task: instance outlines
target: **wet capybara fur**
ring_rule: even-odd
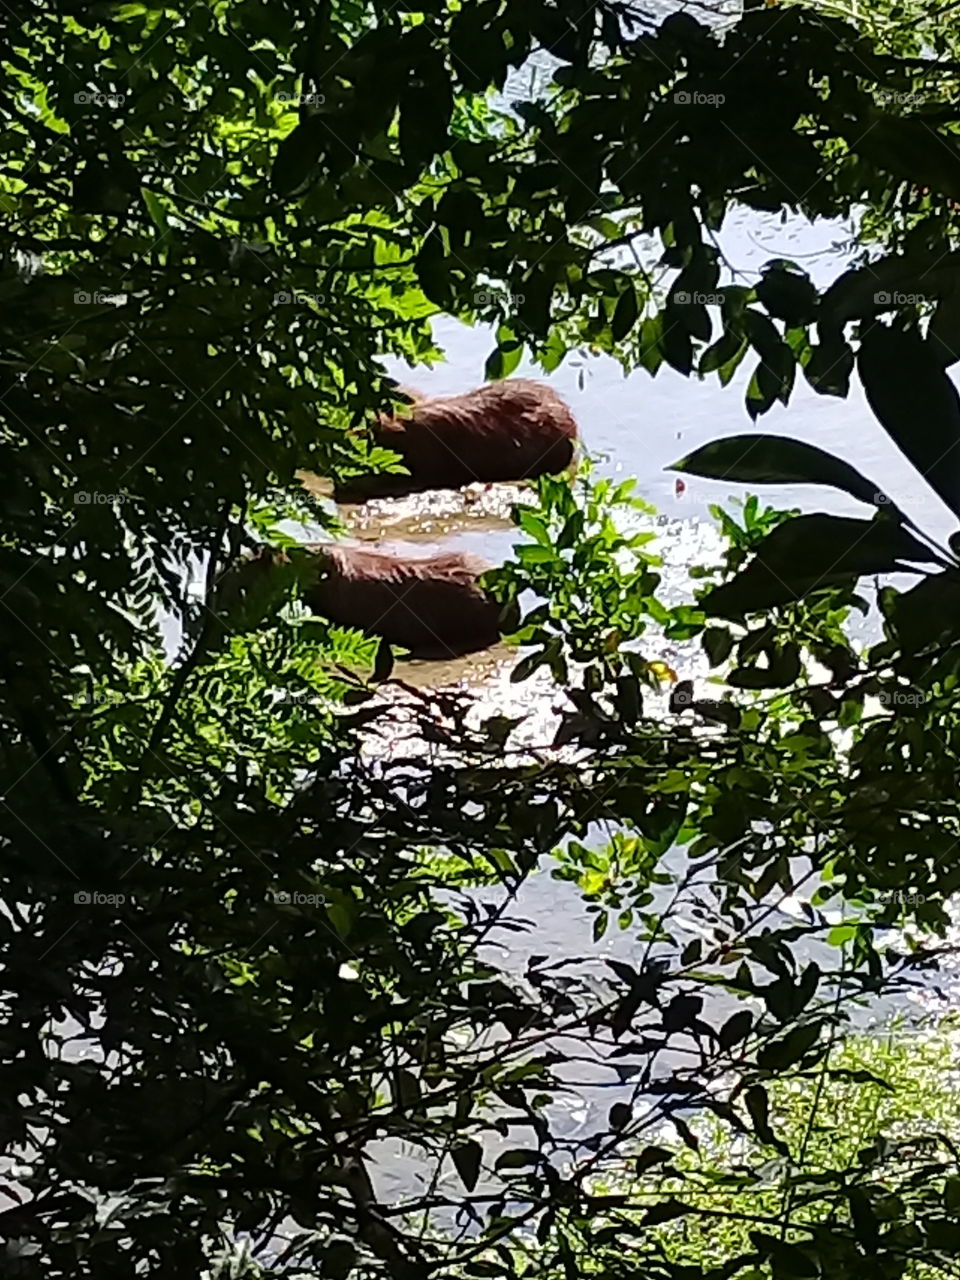
[[[410,475],[368,475],[352,478],[337,487],[334,497],[341,502],[359,502],[378,496],[398,496],[434,489],[458,488],[476,482],[514,481],[565,471],[574,460],[578,429],[570,408],[550,387],[531,380],[513,379],[492,383],[458,396],[430,397],[407,391],[414,401],[408,412],[397,416],[381,415],[371,430],[376,443],[400,455]]]
[[[324,564],[321,579],[303,595],[311,610],[335,623],[385,638],[390,644],[409,649],[414,657],[435,658],[458,656],[489,647],[500,639],[500,606],[482,591],[477,579],[489,566],[476,556],[460,553],[446,553],[423,558],[400,557],[364,549],[323,544],[310,546]]]

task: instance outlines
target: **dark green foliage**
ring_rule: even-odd
[[[766,1158],[786,1146],[771,1099],[777,1084],[829,1078],[848,994],[867,1000],[912,972],[912,957],[879,953],[872,931],[910,914],[921,928],[942,931],[958,876],[955,554],[926,551],[864,478],[817,450],[760,436],[748,476],[722,443],[683,463],[710,476],[832,483],[884,509],[872,522],[765,512],[748,502],[699,603],[665,604],[650,530],[625,535],[615,513],[645,514],[626,486],[541,482],[539,507],[519,509],[517,558],[490,577],[518,622],[518,680],[547,667],[565,700],[552,745],[522,750],[503,715],[471,728],[469,699],[404,689],[389,648],[328,627],[297,606],[312,565],[276,529],[284,516],[319,518],[294,481],[300,467],[342,477],[393,461],[352,431],[392,399],[379,357],[437,358],[428,323],[438,308],[497,326],[488,375],[507,376],[530,352],[549,370],[581,344],[634,365],[732,377],[749,350],[753,416],[789,399],[798,364],[817,391],[843,395],[854,359],[845,326],[877,312],[861,277],[821,297],[792,263],[771,262],[754,288],[724,285],[712,236],[733,204],[835,217],[894,197],[906,181],[932,188],[910,228],[931,257],[944,253],[955,186],[950,121],[879,118],[875,96],[890,83],[936,83],[946,69],[881,58],[848,24],[796,9],[750,9],[722,40],[682,13],[656,26],[622,5],[295,4],[290,0],[194,5],[10,1],[0,42],[0,338],[0,630],[3,1033],[0,1042],[0,1114],[9,1202],[0,1210],[5,1272],[25,1280],[159,1276],[518,1276],[537,1242],[541,1273],[689,1277],[672,1235],[717,1213],[668,1181],[714,1119]],[[863,1276],[956,1257],[956,1159],[939,1147],[922,1168],[879,1136],[855,1167],[835,1167],[808,1186],[798,1150],[779,1217],[755,1223],[738,1256],[706,1260],[715,1274]],[[864,331],[858,363],[878,418],[953,509],[950,290],[939,278],[933,336],[883,325]],[[541,864],[582,893],[598,940],[615,924],[642,943],[634,963],[533,955],[524,974],[497,970],[486,944],[514,929],[513,896]],[[906,562],[942,569],[906,593],[881,593],[885,639],[859,656],[843,632],[857,577]],[[597,1130],[575,1144],[555,1119],[584,1044],[611,1091]],[[663,720],[661,645],[701,638],[725,693],[712,699],[681,682]],[[553,95],[503,115],[483,98],[538,47],[560,59]],[[398,695],[409,697],[414,742],[373,763],[369,743]],[[421,1164],[418,1194],[383,1186],[378,1173],[400,1146]],[[663,262],[663,298],[611,252],[629,246]],[[800,920],[771,918],[773,900],[802,891],[807,873],[821,879]],[[917,279],[915,259],[893,231],[885,284]],[[653,1179],[633,1203],[601,1188],[628,1168]],[[831,894],[856,902],[859,920],[830,931]],[[705,605],[724,615],[763,614],[750,629],[706,624]],[[801,945],[833,941],[822,969],[796,960]],[[177,632],[171,661],[158,643],[161,614]],[[289,553],[235,561],[263,539]],[[728,1170],[714,1180],[726,1192],[751,1182]],[[197,594],[183,580],[189,557],[199,556]],[[664,869],[673,849],[690,854],[681,874]],[[925,304],[890,304],[912,325]]]

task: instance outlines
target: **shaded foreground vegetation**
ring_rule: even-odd
[[[957,536],[942,545],[839,457],[754,432],[677,461],[682,470],[739,481],[828,483],[864,504],[863,520],[761,509],[721,515],[726,550],[685,604],[664,603],[653,532],[627,484],[541,479],[536,506],[518,509],[515,559],[489,579],[504,605],[520,607],[518,683],[545,666],[564,694],[554,741],[531,751],[508,716],[472,717],[467,693],[404,691],[388,648],[317,619],[304,605],[309,556],[278,531],[282,517],[309,514],[294,472],[303,467],[342,481],[397,461],[355,428],[395,406],[382,356],[435,361],[430,318],[445,311],[495,327],[488,377],[509,375],[527,352],[548,372],[577,347],[614,352],[624,365],[730,378],[748,360],[747,410],[755,418],[789,396],[798,373],[821,394],[845,395],[855,370],[881,427],[959,517],[955,210],[960,193],[952,7],[875,9],[858,29],[824,8],[754,6],[721,33],[678,11],[658,25],[625,3],[318,4],[224,0],[205,6],[9,2],[1,34],[0,315],[2,867],[0,1091],[5,1167],[0,1223],[9,1274],[32,1276],[517,1276],[892,1276],[954,1273],[960,1244],[956,1127],[950,1109],[914,1110],[919,1057],[860,1058],[842,1041],[853,1014],[914,983],[950,925],[946,902],[959,886]],[[716,236],[732,206],[857,220],[849,270],[821,294],[795,263],[774,261],[754,283],[727,282]],[[500,965],[489,945],[516,930],[521,883],[547,867],[586,897],[597,941],[616,926],[636,943],[630,960],[534,954],[522,973]],[[702,645],[717,679],[716,698],[684,686],[660,715],[660,637]],[[566,1137],[557,1109],[588,1069],[610,1085],[606,1122],[583,1141]],[[538,48],[559,59],[551,92],[504,115],[488,96]],[[232,589],[226,567],[263,538],[288,552],[286,565]],[[415,709],[411,739],[384,756],[369,747],[399,691]],[[902,1129],[878,1101],[885,1071],[907,1082]],[[427,1175],[400,1188],[381,1178],[402,1148]],[[850,610],[872,612],[879,636],[863,651],[849,642]],[[167,662],[157,621],[164,610],[180,625],[180,651]],[[204,555],[199,593],[186,589],[184,564]]]

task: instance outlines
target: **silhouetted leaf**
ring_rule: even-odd
[[[380,639],[372,675],[373,682],[382,682],[390,678],[394,664],[394,656],[392,648],[387,641]]]
[[[817,309],[817,292],[809,277],[796,271],[787,270],[779,266],[764,267],[761,279],[755,287],[757,298],[772,316],[785,322],[788,327],[802,326],[811,322],[815,317]]]
[[[631,280],[619,296],[611,322],[611,333],[615,342],[621,341],[633,328],[638,318],[638,306],[636,290]]]
[[[523,1168],[538,1164],[541,1158],[536,1151],[521,1149],[512,1149],[499,1156],[495,1166],[498,1171]]]
[[[330,129],[325,121],[318,117],[309,117],[294,128],[280,144],[271,173],[271,184],[280,196],[292,195],[305,188],[319,161]]]
[[[474,1140],[470,1140],[453,1148],[451,1154],[454,1165],[467,1191],[472,1192],[475,1188],[478,1180],[483,1151],[481,1145]]]
[[[325,1248],[322,1255],[322,1262],[323,1274],[331,1280],[346,1280],[356,1264],[357,1258],[356,1247],[348,1240],[342,1239],[334,1241]]]
[[[671,470],[750,485],[758,483],[827,485],[841,489],[863,502],[878,506],[890,505],[880,488],[847,463],[815,446],[793,439],[757,433],[745,433],[712,441],[673,465]]]
[[[620,1131],[627,1125],[632,1117],[632,1109],[627,1103],[615,1103],[610,1109],[608,1120],[610,1128],[614,1131]]]
[[[694,1211],[691,1206],[686,1205],[674,1198],[670,1198],[652,1206],[646,1211],[641,1221],[644,1227],[656,1226],[676,1219]]]
[[[695,1022],[703,1007],[703,998],[699,996],[694,996],[678,994],[670,1002],[663,1014],[663,1027],[669,1032],[677,1032],[688,1028]]]
[[[924,579],[908,590],[896,595],[892,602],[890,615],[897,634],[906,652],[916,653],[945,639],[955,637],[960,631],[960,571],[948,571]]]
[[[820,1040],[820,1026],[817,1022],[794,1028],[781,1038],[765,1045],[758,1055],[758,1064],[765,1070],[775,1071],[779,1072],[797,1064]]]
[[[928,563],[936,559],[932,552],[883,512],[870,521],[816,514],[795,517],[781,524],[766,537],[753,560],[734,579],[708,593],[700,605],[708,614],[735,619],[797,600],[815,590],[870,574],[891,572],[909,562]]]
[[[747,1090],[744,1099],[748,1111],[758,1137],[768,1145],[773,1146],[784,1154],[789,1156],[789,1151],[784,1142],[776,1137],[770,1125],[769,1118],[769,1099],[766,1089],[760,1085],[754,1085]]]
[[[673,1152],[666,1148],[655,1146],[648,1146],[642,1150],[636,1160],[634,1168],[636,1173],[640,1174],[657,1165],[669,1162],[673,1157]]]
[[[809,357],[802,366],[804,374],[810,386],[820,394],[844,397],[848,394],[850,376],[854,367],[854,356],[852,348],[842,338],[827,342],[811,346]]]
[[[862,337],[858,358],[858,368],[868,402],[881,424],[901,450],[950,509],[960,515],[960,398],[931,345],[915,331],[902,331],[875,322]]]
[[[748,1036],[753,1026],[753,1014],[747,1010],[741,1010],[734,1014],[723,1024],[718,1033],[718,1040],[722,1048],[729,1050]]]

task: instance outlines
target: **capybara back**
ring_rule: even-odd
[[[458,488],[471,483],[513,481],[562,472],[574,461],[578,427],[569,407],[550,387],[528,379],[513,379],[492,383],[462,395],[439,397],[416,397],[407,415],[381,416],[372,431],[377,443],[399,454],[410,475],[360,476],[338,487],[336,495],[340,501],[361,501],[368,497],[404,494],[439,488]]]
[[[322,545],[311,547],[322,561],[324,572],[318,583],[305,594],[305,602],[317,613],[339,625],[353,627],[407,649],[419,657],[457,656],[488,647],[499,640],[499,606],[482,591],[477,580],[488,566],[477,557],[459,553],[447,553],[424,558],[399,557],[360,548]]]

